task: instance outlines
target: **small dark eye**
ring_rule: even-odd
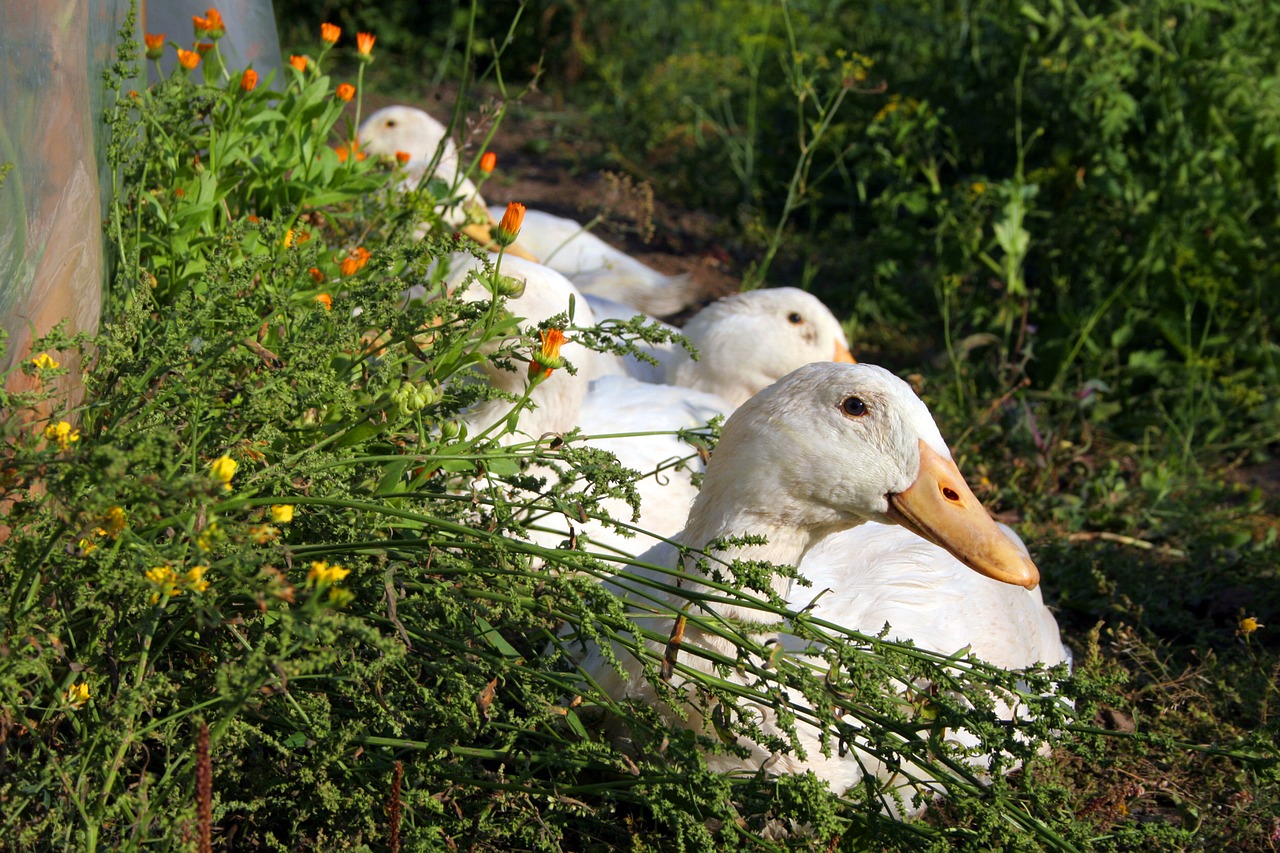
[[[397,121],[393,119],[389,119],[385,121],[385,126],[389,128],[395,127],[397,125]]]
[[[864,416],[867,412],[867,408],[865,403],[862,399],[855,396],[847,398],[841,404],[842,411],[847,415],[853,417],[859,417]]]
[[[800,313],[796,312],[791,312],[787,318],[790,323],[795,324],[799,324],[803,322],[803,318]]]

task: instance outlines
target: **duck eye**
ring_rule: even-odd
[[[790,323],[795,324],[799,324],[803,322],[803,318],[801,314],[797,312],[791,312],[787,318]]]
[[[385,121],[385,126],[389,128],[395,127],[397,123],[395,119],[389,119]]]
[[[863,417],[867,412],[867,407],[865,403],[862,399],[855,396],[847,397],[842,403],[841,408],[846,415],[853,417]]]

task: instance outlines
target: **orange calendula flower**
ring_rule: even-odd
[[[213,49],[214,45],[211,43],[203,43],[203,42],[195,45],[196,50],[202,57]]]
[[[352,254],[356,259],[358,264],[358,268],[363,268],[371,257],[371,253],[363,247],[358,247],[353,250]]]
[[[316,267],[309,268],[309,273],[314,282],[318,284],[325,282],[325,275],[320,269]]]
[[[177,52],[179,63],[184,69],[191,70],[195,69],[200,62],[201,56],[198,52],[193,51],[189,51],[179,48]]]
[[[540,351],[534,352],[528,367],[528,374],[531,379],[538,378],[544,379],[550,376],[554,370],[563,367],[565,363],[564,359],[559,356],[559,352],[566,339],[564,334],[560,329],[551,328],[540,332],[542,344]]]
[[[353,141],[350,145],[340,145],[333,148],[340,163],[345,163],[349,158],[354,149],[356,161],[364,161],[368,155],[364,152],[359,150],[358,143]]]
[[[357,33],[357,47],[359,55],[363,59],[367,59],[371,58],[371,52],[376,40],[375,36],[369,33]]]
[[[219,12],[213,8],[209,8],[204,17],[198,16],[193,16],[193,25],[196,38],[208,37],[215,40],[221,38],[225,33],[225,24]]]
[[[497,157],[496,153],[489,151],[482,156],[479,164],[479,168],[481,172],[487,175],[492,173],[496,167],[497,161]]]
[[[316,302],[322,305],[326,311],[332,310],[332,299],[330,295],[326,293],[321,293],[314,297]]]
[[[245,70],[242,75],[240,83],[240,87],[242,91],[249,92],[254,90],[258,84],[259,78],[258,74],[255,70],[250,68]]]
[[[493,231],[494,240],[502,246],[510,245],[515,240],[522,225],[525,214],[526,208],[523,204],[516,202],[510,202],[498,225]]]
[[[341,28],[330,23],[321,23],[321,39],[326,43],[331,45],[335,43],[339,40],[341,33]]]
[[[148,59],[157,60],[162,56],[165,42],[165,36],[163,33],[155,34],[144,34],[144,41],[146,49],[146,55]]]
[[[404,151],[396,151],[394,156],[398,164],[406,166],[411,159],[411,153]]]
[[[344,102],[350,102],[356,93],[355,87],[348,83],[342,83],[337,88],[335,94],[338,99]]]
[[[308,61],[305,56],[291,55],[289,59],[289,64],[296,70],[301,73],[306,72],[308,65]]]
[[[357,259],[352,256],[348,256],[341,261],[340,268],[342,275],[347,276],[354,275],[360,269],[360,265]]]

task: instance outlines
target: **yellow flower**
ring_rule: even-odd
[[[82,556],[87,556],[99,547],[91,540],[87,538],[81,538],[77,544]]]
[[[230,457],[224,454],[224,455],[210,463],[210,469],[214,478],[222,482],[224,489],[231,490],[231,481],[235,474],[238,467],[238,463]]]
[[[100,535],[104,535],[114,539],[122,532],[126,525],[126,517],[125,512],[119,505],[109,507],[102,519],[102,526],[99,530]]]
[[[39,369],[57,369],[61,364],[55,360],[47,353],[43,353],[31,359],[31,363]]]
[[[531,379],[539,377],[544,379],[550,376],[553,370],[564,366],[564,359],[559,356],[559,352],[566,339],[562,331],[558,329],[552,328],[540,332],[542,343],[541,350],[533,354],[528,367],[528,374]]]
[[[178,585],[179,576],[169,566],[157,566],[145,572],[145,577],[155,588],[149,599],[150,603],[155,604],[163,598],[180,595],[182,591]]]
[[[350,574],[350,570],[342,568],[339,564],[330,564],[326,561],[313,561],[311,565],[311,569],[307,578],[308,582],[318,585],[326,585],[340,581]]]
[[[277,523],[288,523],[292,521],[295,509],[294,505],[284,504],[271,506],[270,513],[272,520]]]
[[[517,202],[510,202],[498,225],[493,231],[494,240],[502,246],[510,245],[515,240],[522,225],[526,209],[524,205]]]
[[[184,579],[185,584],[191,589],[198,593],[202,593],[207,590],[209,586],[209,582],[204,580],[204,576],[208,570],[208,566],[198,565],[186,572]]]
[[[45,427],[44,436],[48,441],[55,442],[60,450],[67,450],[72,443],[79,441],[79,431],[74,429],[67,421],[60,421],[56,424],[50,424]]]
[[[248,529],[249,538],[256,544],[262,545],[274,540],[279,533],[278,528],[268,524],[263,524],[259,525],[251,525]]]
[[[351,101],[356,94],[356,90],[354,86],[348,83],[343,83],[336,87],[335,94],[337,98],[345,103]]]
[[[1242,617],[1238,623],[1238,634],[1246,637],[1261,628],[1265,626],[1254,617]]]
[[[66,702],[75,707],[80,707],[87,703],[90,697],[90,689],[87,683],[79,682],[70,686],[65,692],[64,697]]]
[[[321,37],[323,41],[329,44],[334,44],[339,40],[341,33],[341,28],[330,23],[321,23]]]
[[[210,550],[212,546],[217,540],[221,538],[221,531],[217,522],[213,521],[208,524],[197,536],[196,541],[197,547],[205,551]]]
[[[970,193],[976,196],[984,194],[986,190],[986,186],[984,182],[979,181],[970,183],[969,189]]]

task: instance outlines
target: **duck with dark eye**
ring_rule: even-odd
[[[929,535],[975,570],[1006,583],[1034,588],[1039,572],[1027,556],[1006,539],[975,499],[958,507],[927,499],[940,485],[969,493],[928,411],[904,381],[872,365],[820,363],[800,368],[750,399],[730,417],[708,465],[704,484],[678,542],[718,560],[762,561],[795,566],[823,535],[868,522],[905,523]],[[700,584],[698,563],[682,560],[676,547],[664,543],[639,556],[644,563],[683,568],[686,593],[673,588],[666,572],[651,570],[657,586],[641,588],[625,577],[610,585],[658,635],[681,636],[679,658],[670,683],[679,689],[691,671],[716,672],[719,679],[751,679],[747,672],[716,670],[714,659],[734,660],[739,652],[733,641],[704,627],[708,624],[759,623],[773,620],[749,602]],[[807,757],[775,752],[765,743],[742,742],[750,755],[707,755],[708,766],[722,772],[813,773],[840,794],[861,780],[866,772],[896,773],[858,750],[824,755],[819,730],[801,721],[796,732]],[[580,671],[615,700],[636,699],[649,702],[672,723],[701,731],[708,726],[693,704],[679,714],[668,710],[645,675],[643,661],[621,644],[608,653],[581,637],[585,650],[578,662]],[[771,705],[757,707],[766,743],[789,740]],[[688,622],[655,624],[654,600],[667,598],[668,613],[688,612]],[[774,591],[786,597],[791,581],[775,576]],[[661,659],[666,647],[650,642],[650,655]],[[866,410],[853,422],[844,409]],[[864,399],[875,399],[876,406],[866,409]]]
[[[861,398],[855,397],[849,397],[844,399],[841,405],[842,412],[851,417],[861,417],[867,414],[867,407],[865,403]]]
[[[794,325],[798,325],[804,322],[803,316],[798,312],[790,312],[787,318],[790,323]]]

